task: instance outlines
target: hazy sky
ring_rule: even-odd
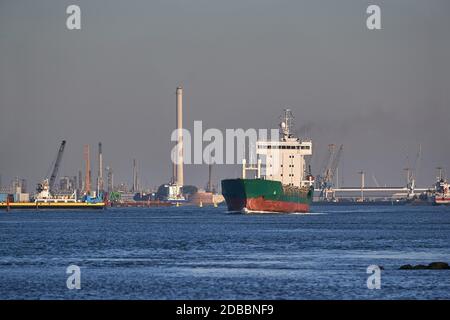
[[[60,175],[76,175],[83,162],[83,144],[91,144],[93,162],[98,142],[103,142],[105,165],[113,166],[116,182],[131,182],[132,158],[138,158],[142,184],[155,185],[168,181],[171,175],[169,155],[171,149],[170,134],[175,123],[175,87],[180,84],[185,88],[185,125],[191,129],[194,120],[202,120],[205,128],[276,128],[283,107],[291,106],[300,132],[307,130],[314,143],[313,172],[318,170],[329,143],[345,144],[341,171],[346,185],[359,183],[358,171],[362,169],[375,176],[379,183],[399,185],[404,181],[402,168],[413,164],[420,143],[423,153],[419,174],[419,185],[432,184],[436,166],[441,165],[450,170],[450,4],[447,0],[394,0],[390,1],[326,0],[230,0],[224,1],[202,0],[100,1],[0,0],[0,172],[4,185],[15,176],[28,177],[30,185],[45,176],[63,138],[68,140]],[[82,12],[81,31],[69,31],[66,27],[66,6],[78,3]],[[381,6],[382,30],[371,31],[366,28],[366,8],[370,3]],[[203,186],[207,178],[207,167],[190,165],[185,167],[185,182]],[[237,166],[222,166],[215,169],[216,178],[235,177],[241,172]],[[366,183],[374,184],[369,176]]]

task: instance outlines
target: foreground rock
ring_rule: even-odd
[[[433,262],[428,265],[416,265],[414,266],[409,264],[405,265],[403,265],[398,269],[401,270],[449,270],[450,268],[449,264],[444,262]]]
[[[433,262],[428,265],[428,269],[445,270],[446,270],[450,269],[450,267],[448,263],[440,262]]]

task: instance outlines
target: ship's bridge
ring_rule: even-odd
[[[309,140],[302,140],[295,138],[286,138],[279,141],[259,141],[258,140],[256,154],[262,158],[264,164],[265,170],[263,174],[267,179],[280,181],[284,184],[300,187],[308,184],[309,182],[305,181],[305,162],[304,157],[312,155],[312,142]]]
[[[279,141],[257,141],[257,154],[265,155],[273,150],[277,152],[284,150],[289,150],[289,153],[292,153],[304,156],[312,155],[312,144],[311,140],[302,141],[299,139],[290,138],[290,139]]]

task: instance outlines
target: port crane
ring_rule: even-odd
[[[404,169],[406,173],[406,187],[408,190],[407,198],[413,198],[415,195],[416,183],[422,152],[422,147],[419,143],[419,148],[416,157],[413,168],[408,167]]]
[[[365,171],[360,171],[357,173],[361,175],[361,183],[360,187],[353,187],[339,188],[335,187],[328,189],[322,189],[321,195],[324,194],[322,198],[323,200],[327,200],[327,195],[332,192],[333,200],[336,193],[342,195],[345,193],[349,194],[352,193],[360,192],[360,197],[357,201],[366,201],[365,194],[366,192],[372,195],[377,194],[375,198],[385,198],[384,194],[392,194],[394,199],[404,199],[413,200],[421,193],[425,193],[430,191],[429,188],[417,188],[416,182],[422,155],[422,146],[419,144],[418,152],[417,152],[413,166],[409,167],[409,157],[407,157],[407,161],[408,167],[403,170],[406,172],[406,185],[400,187],[384,186],[380,186],[374,174],[372,174],[372,179],[376,186],[377,187],[365,187]]]
[[[56,159],[54,162],[53,168],[49,179],[47,178],[41,183],[39,183],[37,187],[38,197],[41,198],[50,198],[54,190],[54,186],[58,172],[61,161],[64,151],[66,143],[66,142],[67,141],[63,140],[58,151]]]
[[[329,146],[329,150],[320,174],[317,178],[318,183],[318,187],[320,190],[320,198],[324,200],[328,200],[328,193],[333,193],[332,189],[333,187],[333,182],[340,159],[342,155],[343,149],[343,145],[341,144],[337,152],[336,149],[336,145],[332,144]]]

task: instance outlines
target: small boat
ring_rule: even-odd
[[[436,182],[435,187],[435,191],[433,196],[432,199],[434,205],[450,205],[450,184],[445,180],[441,178]]]

